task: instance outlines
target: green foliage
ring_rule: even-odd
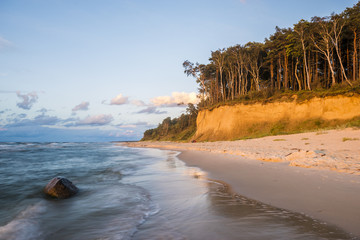
[[[309,119],[305,121],[299,122],[293,122],[285,120],[280,121],[273,123],[262,123],[264,124],[257,123],[250,126],[244,134],[244,136],[238,139],[247,139],[265,137],[263,136],[283,135],[299,133],[311,131],[318,131],[318,134],[325,134],[324,130],[338,128],[344,128],[351,127],[360,128],[360,117],[356,117],[349,120],[324,120],[319,118]],[[308,140],[308,138],[304,138],[301,140]],[[345,141],[350,140],[349,138]]]
[[[360,128],[360,117],[356,117],[358,118],[355,118],[350,121],[346,123],[345,127]]]
[[[220,105],[241,102],[249,103],[259,101],[289,101],[295,93],[299,102],[314,97],[320,97],[350,92],[359,93],[360,67],[359,59],[360,51],[360,1],[339,14],[333,14],[327,17],[320,17],[314,16],[311,21],[301,20],[291,28],[275,28],[275,32],[266,39],[264,43],[249,42],[243,45],[237,45],[212,51],[208,64],[192,63],[186,60],[183,65],[187,76],[193,76],[199,85],[199,93],[201,97],[200,108],[213,108]]]
[[[360,139],[358,138],[348,138],[344,137],[342,140],[343,142],[350,141],[356,141]]]
[[[250,42],[243,45],[237,45],[212,51],[208,64],[191,63],[188,59],[183,63],[184,73],[188,76],[194,77],[199,85],[200,102],[198,108],[211,110],[224,105],[246,104],[295,101],[299,103],[304,102],[316,97],[320,98],[339,95],[348,96],[360,95],[360,65],[359,61],[360,49],[360,1],[339,14],[334,14],[328,17],[314,17],[309,21],[301,20],[291,28],[275,28],[275,32],[263,43]],[[270,135],[287,134],[319,129],[339,127],[360,127],[360,117],[345,121],[325,121],[321,119],[310,119],[304,122],[294,123],[287,121],[280,121],[274,124],[255,124],[249,127],[243,138],[261,137]],[[157,128],[147,130],[142,140],[157,140],[188,141],[196,131],[196,124],[197,108],[193,105],[189,105],[186,113],[177,118],[166,118]]]
[[[244,95],[238,97],[231,101],[224,101],[201,108],[211,110],[221,106],[229,106],[237,104],[249,104],[262,103],[262,104],[274,102],[288,102],[296,100],[297,103],[301,103],[309,100],[316,97],[318,98],[322,98],[330,96],[335,96],[339,95],[352,97],[350,96],[360,95],[360,81],[353,82],[353,87],[345,84],[337,84],[332,87],[327,89],[321,88],[316,89],[312,90],[303,90],[294,92],[289,90],[278,90],[264,89],[260,91],[251,91]]]
[[[186,114],[182,114],[180,117],[171,119],[170,117],[164,119],[161,124],[159,124],[157,128],[151,129],[144,132],[144,135],[141,141],[147,141],[151,140],[162,141],[189,141],[196,131],[196,119],[198,111],[196,107],[192,104],[189,104],[186,110]]]
[[[277,122],[274,126],[273,124],[273,126],[270,130],[270,134],[273,135],[278,135],[286,133],[285,131],[284,131],[286,127],[286,123],[282,121]]]

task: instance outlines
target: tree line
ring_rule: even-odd
[[[158,126],[157,128],[146,130],[142,139],[142,141],[149,140],[187,140],[195,133],[196,129],[196,121],[198,110],[195,105],[189,103],[185,113],[180,116],[176,118],[171,119],[170,117],[165,118]]]
[[[360,1],[352,7],[346,8],[342,13],[324,17],[314,17],[309,21],[301,20],[290,28],[282,28],[276,27],[276,31],[262,43],[256,42],[249,42],[244,45],[237,45],[211,52],[208,64],[193,63],[187,60],[183,63],[184,71],[187,75],[195,78],[199,86],[200,107],[233,100],[252,92],[267,91],[271,93],[287,90],[292,91],[310,90],[322,88],[326,89],[340,83],[351,86],[360,80],[360,66],[359,62],[360,40]]]

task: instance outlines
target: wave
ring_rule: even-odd
[[[82,208],[80,209],[74,209],[71,214],[78,216],[71,224],[74,228],[69,235],[62,235],[62,233],[56,233],[56,239],[67,239],[71,238],[78,239],[107,239],[111,240],[124,239],[131,239],[134,234],[138,231],[138,227],[144,223],[151,216],[155,214],[159,211],[159,207],[152,202],[150,194],[144,188],[129,184],[123,184],[119,183],[113,186],[104,185],[104,188],[90,189],[82,195],[73,203]],[[53,234],[51,234],[47,237],[54,239]],[[82,219],[87,219],[85,223]],[[82,229],[74,230],[79,227]]]
[[[13,219],[5,225],[0,227],[0,240],[15,240],[50,239],[54,240],[61,239],[106,239],[110,240],[125,239],[131,239],[134,234],[138,231],[138,227],[144,223],[149,217],[158,213],[160,209],[158,205],[153,203],[149,194],[146,190],[140,187],[129,184],[120,184],[117,186],[104,186],[104,188],[100,188],[89,190],[73,198],[67,200],[59,201],[51,199],[43,200],[35,204],[29,205],[23,210]]]
[[[40,228],[39,219],[42,213],[46,211],[46,204],[42,201],[35,204],[29,206],[24,210],[17,215],[14,219],[5,225],[0,227],[0,240],[15,240],[40,239],[42,234]]]

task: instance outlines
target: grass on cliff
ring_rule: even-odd
[[[322,98],[330,96],[335,96],[339,95],[352,97],[350,96],[360,95],[360,81],[355,81],[357,82],[353,82],[353,87],[346,84],[337,84],[330,88],[325,89],[321,88],[317,88],[312,90],[303,90],[299,91],[283,90],[284,91],[265,89],[261,91],[251,91],[246,94],[239,97],[233,100],[229,100],[221,102],[216,103],[212,105],[204,106],[201,107],[200,110],[205,109],[210,110],[223,106],[230,106],[238,104],[254,104],[258,103],[263,104],[274,102],[290,102],[295,100],[298,104],[309,100],[316,97],[318,98]]]
[[[284,120],[280,121],[276,123],[255,124],[249,127],[243,135],[234,140],[246,139],[259,138],[267,136],[284,135],[300,133],[314,131],[320,131],[332,129],[341,129],[349,127],[360,128],[360,117],[356,117],[349,120],[324,120],[319,118],[313,119],[309,119],[305,121],[301,122],[292,122]]]
[[[199,110],[212,110],[221,106],[230,106],[238,104],[254,104],[258,103],[262,104],[274,102],[288,102],[295,101],[299,103],[304,102],[316,97],[320,98],[339,95],[352,97],[360,95],[360,81],[353,82],[353,86],[338,84],[328,89],[315,89],[311,91],[306,90],[300,91],[272,91],[267,89],[257,92],[251,92],[232,101],[220,102],[213,105],[199,108]],[[360,128],[360,117],[349,120],[336,120],[326,121],[320,118],[316,119],[311,119],[301,122],[292,122],[284,120],[274,123],[260,123],[254,124],[246,129],[243,133],[233,140],[255,138],[276,135],[292,134],[313,131],[318,131],[324,129],[329,129],[351,127],[356,127]],[[193,104],[189,104],[185,114],[173,119],[169,118],[164,119],[156,128],[145,131],[142,141],[190,141],[196,132],[196,120],[198,109]],[[211,141],[216,139],[206,139]]]

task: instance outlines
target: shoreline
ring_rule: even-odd
[[[326,223],[334,225],[355,236],[360,236],[360,212],[359,208],[360,190],[360,179],[356,176],[324,170],[309,169],[287,166],[281,163],[269,163],[251,160],[251,159],[241,159],[231,156],[222,154],[206,153],[198,151],[182,151],[177,157],[189,166],[194,167],[198,167],[207,173],[209,178],[222,182],[230,186],[232,192],[263,203],[279,208],[297,212]]]
[[[286,135],[269,136],[261,138],[231,141],[202,142],[190,143],[159,141],[127,142],[125,146],[136,147],[158,148],[176,150],[192,150],[233,155],[266,162],[281,162],[286,163],[291,166],[306,168],[312,168],[328,170],[344,173],[348,173],[360,176],[360,129],[347,128],[340,130],[323,130],[315,132],[310,132]]]
[[[233,192],[251,199],[276,207],[304,214],[312,218],[338,227],[355,236],[360,237],[360,209],[359,205],[360,195],[360,153],[360,140],[356,140],[360,135],[360,130],[344,129],[346,130],[330,130],[325,133],[306,133],[290,135],[265,137],[265,138],[227,142],[193,143],[147,142],[135,142],[124,144],[129,147],[146,147],[179,151],[180,153],[177,157],[188,165],[198,167],[207,173],[209,178],[223,182],[229,185]],[[309,165],[309,162],[321,162],[324,164]],[[334,160],[336,164],[345,168],[334,168]],[[309,144],[304,145],[304,138]],[[280,150],[277,156],[273,153]],[[291,164],[294,161],[301,164]],[[303,146],[299,146],[299,139]],[[344,139],[352,140],[341,141]]]

